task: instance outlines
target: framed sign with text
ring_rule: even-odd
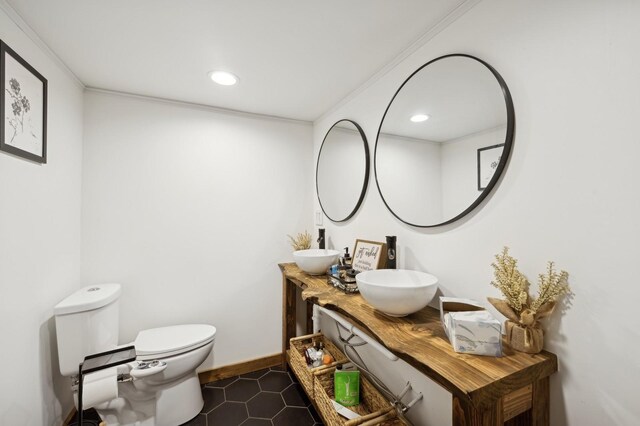
[[[386,248],[386,243],[363,240],[356,240],[355,246],[353,251],[352,268],[357,271],[365,271],[379,269],[384,267],[387,259]]]

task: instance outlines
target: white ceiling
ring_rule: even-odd
[[[302,120],[315,120],[367,80],[467,0],[335,0],[313,1],[287,0],[32,0],[6,0],[15,10],[86,86]],[[241,78],[240,84],[232,87],[217,86],[208,79],[207,72],[214,69],[230,70]]]

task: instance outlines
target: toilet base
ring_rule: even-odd
[[[156,416],[156,426],[173,426],[182,424],[192,419],[202,410],[204,403],[198,375],[194,372],[180,383],[172,385],[170,388],[162,390],[157,397]]]
[[[136,389],[130,382],[119,384],[120,397],[95,407],[102,418],[110,426],[174,426],[182,424],[194,418],[202,409],[204,405],[200,384],[197,374],[194,372],[179,380],[166,385],[149,387],[143,391]]]

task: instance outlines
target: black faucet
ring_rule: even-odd
[[[325,229],[323,228],[319,228],[319,236],[317,240],[319,249],[325,249]]]
[[[386,269],[396,269],[397,264],[396,259],[397,259],[396,250],[396,244],[397,236],[386,236],[387,254],[387,258]]]

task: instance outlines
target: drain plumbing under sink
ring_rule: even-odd
[[[314,333],[319,332],[319,314],[322,313],[334,320],[337,330],[339,339],[343,347],[343,351],[346,356],[374,385],[395,407],[397,411],[403,414],[407,412],[419,401],[423,399],[423,395],[420,391],[416,395],[410,402],[405,403],[401,400],[413,389],[409,381],[399,394],[394,394],[384,382],[371,372],[356,349],[359,346],[369,345],[381,353],[389,360],[395,362],[399,360],[399,358],[374,339],[352,324],[340,315],[334,312],[314,304],[313,309],[313,315]],[[350,334],[346,337],[342,336],[343,331]],[[352,341],[357,337],[362,341],[356,342]]]

